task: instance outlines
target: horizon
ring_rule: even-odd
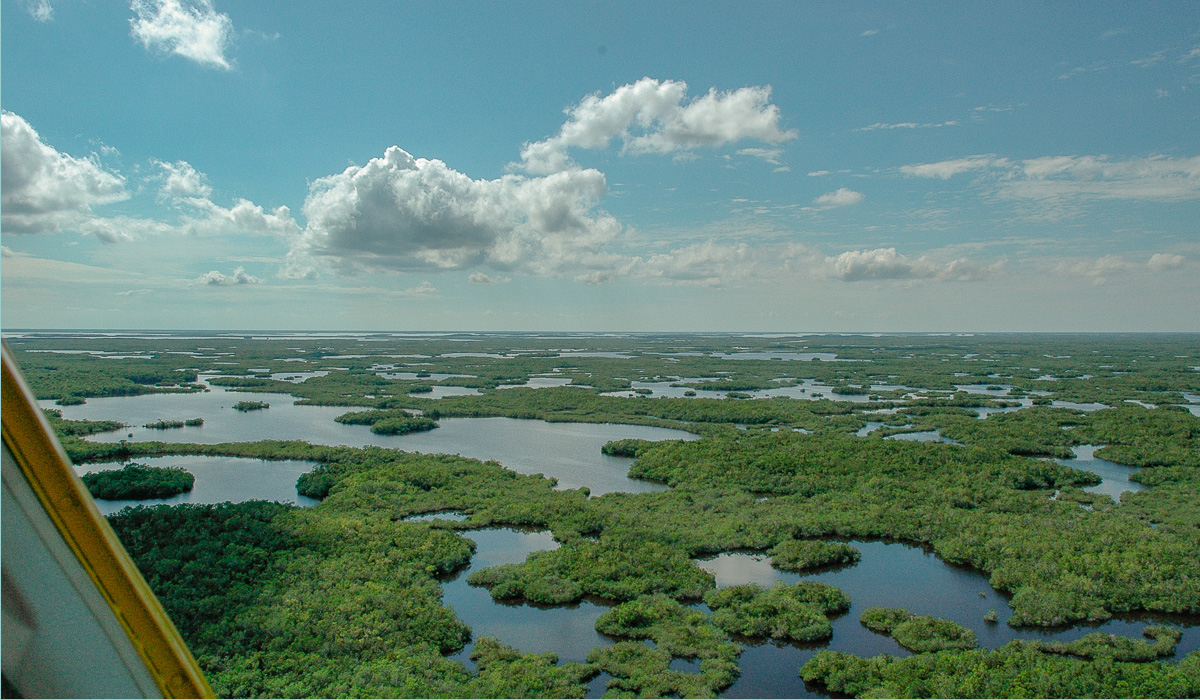
[[[535,2],[461,7],[385,4],[363,13],[332,3],[295,14],[287,4],[200,0],[133,0],[129,4],[28,0],[0,5],[4,60],[0,307],[3,328],[159,329],[187,322],[212,330],[236,327],[410,329],[522,332],[769,333],[816,327],[830,333],[1193,333],[1200,329],[1200,5],[1184,1],[1073,6],[702,2],[687,7]]]

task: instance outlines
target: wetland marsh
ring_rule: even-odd
[[[791,697],[906,689],[906,665],[856,666],[856,659],[930,657],[951,688],[962,669],[1033,655],[1033,673],[1079,675],[1097,688],[1184,689],[1200,661],[1200,471],[1200,420],[1192,412],[1200,384],[1196,336],[557,336],[484,334],[195,337],[24,333],[6,337],[81,473],[131,460],[192,470],[196,487],[165,506],[116,511],[126,503],[99,501],[222,695],[540,695],[659,694]],[[821,582],[849,596],[850,611],[830,615],[831,638],[799,645],[726,633],[703,600],[713,589]],[[980,650],[914,654],[858,621],[872,605],[947,620],[974,632]],[[1181,635],[1164,659],[1105,662],[1035,646],[1071,642],[1098,630],[1133,642],[1152,624],[1167,624]],[[771,565],[771,549],[809,540],[845,541],[862,553],[857,564],[789,573]],[[388,437],[334,419],[363,408],[432,419],[433,430]],[[199,417],[204,422],[170,431],[137,426]],[[267,403],[270,410],[235,412],[238,401]],[[207,580],[177,578],[203,564]],[[176,533],[169,548],[152,544],[167,531]]]

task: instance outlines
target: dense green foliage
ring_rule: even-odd
[[[202,426],[204,422],[202,418],[196,418],[184,420],[164,420],[162,419],[142,426],[148,429],[157,429],[161,430],[188,427],[197,427]]]
[[[813,642],[829,638],[833,634],[828,616],[846,612],[851,604],[849,598],[839,590],[821,583],[804,581],[791,586],[778,583],[768,589],[750,584],[712,590],[704,598],[705,602],[714,612],[713,623],[728,633],[753,638],[769,638],[781,641]]]
[[[845,543],[816,540],[793,540],[782,541],[768,552],[772,558],[772,565],[781,570],[798,572],[827,567],[852,565],[860,561],[861,555],[857,549]]]
[[[719,336],[639,336],[578,340],[609,357],[572,354],[570,338],[465,335],[449,338],[252,339],[150,340],[12,339],[37,395],[73,402],[81,397],[195,390],[199,373],[222,373],[212,385],[295,396],[302,403],[364,407],[342,422],[432,426],[440,416],[491,416],[666,426],[702,435],[696,442],[615,441],[604,452],[637,459],[630,475],[669,484],[668,491],[589,498],[586,490],[556,491],[552,480],[515,474],[492,462],[273,441],[241,444],[93,443],[83,436],[124,427],[113,421],[50,420],[77,462],[193,453],[318,462],[297,488],[324,503],[305,511],[267,504],[126,511],[140,524],[117,528],[169,609],[221,694],[243,696],[581,696],[586,678],[607,671],[612,695],[713,695],[738,674],[731,635],[803,639],[834,611],[772,590],[718,589],[693,559],[740,548],[768,553],[778,568],[797,570],[852,564],[858,552],[834,540],[890,538],[924,546],[946,561],[982,569],[994,587],[1011,595],[1011,624],[1049,626],[1142,611],[1200,614],[1200,419],[1175,405],[1200,392],[1196,336],[1057,336],[736,338],[745,359],[724,359],[732,340]],[[1167,630],[1152,632],[1153,642],[1092,634],[1070,643],[1019,643],[996,650],[948,650],[899,659],[817,654],[804,675],[838,693],[861,695],[1196,695],[1200,656],[1161,664],[1177,637]],[[528,655],[486,638],[475,645],[476,673],[443,656],[463,645],[469,632],[440,601],[439,576],[465,564],[471,550],[469,529],[491,526],[548,529],[561,546],[518,563],[479,571],[470,578],[500,599],[562,605],[589,596],[630,616],[601,629],[624,640],[592,651],[586,664],[557,664],[551,655]],[[1100,445],[1097,456],[1139,468],[1132,478],[1152,488],[1114,499],[1082,490],[1099,478],[1042,458],[1068,458],[1079,445]],[[916,650],[935,648],[958,631],[933,618],[906,617],[890,627]],[[536,375],[571,378],[572,387],[495,389]],[[889,434],[934,430],[957,445],[884,440]],[[766,359],[777,352],[828,352],[856,362]],[[404,517],[439,511],[465,512],[463,522],[404,523]],[[438,385],[478,388],[480,395],[428,398]],[[28,351],[99,349],[127,352],[130,358]],[[262,375],[303,371],[327,374],[292,383]],[[757,396],[779,389],[797,397],[725,399],[718,392]],[[672,659],[699,659],[700,674],[673,670]],[[679,604],[710,597],[711,617]],[[684,398],[662,398],[666,386],[687,387]],[[979,420],[976,409],[1007,410]],[[631,390],[637,399],[600,395]]]
[[[863,611],[859,619],[863,625],[875,632],[892,636],[901,646],[913,652],[924,653],[955,649],[963,650],[976,648],[978,641],[974,632],[953,622],[929,616],[916,615],[906,610],[872,607]]]
[[[240,412],[246,412],[267,409],[270,405],[269,403],[261,401],[238,401],[232,407],[233,409]]]
[[[1038,643],[1015,641],[995,650],[950,651],[899,658],[886,655],[867,659],[836,652],[820,651],[802,667],[801,674],[806,682],[817,683],[832,692],[852,697],[937,698],[1123,697],[1128,698],[1155,697],[1184,698],[1200,696],[1200,652],[1191,653],[1177,664],[1164,663],[1092,662],[1042,652]]]
[[[138,500],[169,497],[193,490],[195,476],[181,467],[155,467],[135,462],[131,462],[118,469],[86,473],[80,478],[94,498],[109,500]]]
[[[416,416],[406,411],[398,410],[372,410],[374,411],[352,412],[338,416],[335,420],[339,423],[357,425],[369,425],[373,433],[385,435],[400,435],[415,432],[432,430],[438,427],[438,422],[423,416]]]
[[[1117,661],[1132,661],[1143,662],[1174,655],[1176,645],[1181,637],[1181,632],[1176,628],[1161,626],[1146,626],[1143,635],[1155,641],[1151,643],[1118,635],[1095,632],[1071,642],[1040,642],[1041,649],[1046,652],[1069,655],[1080,658],[1093,659],[1105,658]]]
[[[660,697],[674,694],[683,697],[711,697],[731,684],[739,674],[736,660],[742,650],[741,646],[728,640],[704,613],[682,605],[670,597],[660,594],[643,597],[617,606],[597,618],[596,631],[616,638],[654,641],[654,648],[640,643],[625,642],[594,650],[587,660],[614,677],[608,684],[609,689],[644,697]],[[671,658],[700,659],[699,674],[668,669]]]
[[[63,419],[61,410],[55,409],[44,409],[43,413],[54,430],[60,437],[80,437],[98,433],[115,431],[125,427],[124,423],[109,420],[101,421],[90,421],[86,420],[78,421]]]

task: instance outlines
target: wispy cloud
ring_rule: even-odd
[[[867,29],[860,33],[859,37],[866,37],[873,36],[879,34],[880,30],[878,29]]]
[[[132,0],[131,9],[136,15],[130,21],[131,33],[146,49],[181,56],[206,67],[232,70],[233,66],[226,54],[233,35],[233,25],[229,16],[214,9],[211,0]]]
[[[912,129],[941,128],[945,127],[958,126],[959,122],[956,119],[947,121],[934,123],[930,122],[925,123],[909,122],[887,123],[879,122],[866,126],[857,128],[854,130],[862,132],[879,130]]]
[[[53,20],[53,8],[49,0],[22,0],[21,4],[33,19],[40,22],[48,22]]]
[[[1112,276],[1130,273],[1153,273],[1158,274],[1182,268],[1188,260],[1183,255],[1167,253],[1154,253],[1144,262],[1130,260],[1118,255],[1108,255],[1096,258],[1087,258],[1060,262],[1053,269],[1054,273],[1060,275],[1070,275],[1090,278],[1095,286],[1103,286]]]

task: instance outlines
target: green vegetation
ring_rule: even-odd
[[[399,435],[436,429],[439,425],[435,420],[422,416],[415,416],[409,412],[396,410],[374,410],[361,412],[351,412],[339,416],[335,419],[338,423],[357,425],[369,425],[373,433],[384,435]]]
[[[785,540],[769,551],[773,567],[786,571],[801,572],[826,567],[853,565],[861,559],[860,551],[844,543],[815,540]]]
[[[915,615],[906,610],[872,607],[867,609],[860,615],[860,620],[863,625],[875,632],[892,636],[901,646],[913,652],[924,653],[956,649],[963,650],[976,648],[978,642],[974,632],[953,622],[929,616]]]
[[[851,604],[849,598],[838,589],[816,582],[801,582],[791,587],[778,582],[768,590],[753,584],[741,585],[710,591],[704,598],[705,602],[714,612],[713,623],[728,633],[753,638],[769,638],[781,641],[814,642],[830,638],[833,630],[827,617],[846,612]]]
[[[63,419],[61,410],[55,409],[43,409],[43,413],[56,433],[61,438],[78,438],[88,435],[119,430],[127,426],[123,423],[109,420],[99,421],[82,420],[80,421]]]
[[[614,677],[608,684],[610,691],[635,694],[640,697],[661,697],[674,694],[683,697],[712,697],[733,683],[739,673],[736,661],[742,650],[741,646],[728,640],[725,634],[718,630],[704,613],[684,606],[667,596],[659,594],[640,598],[617,606],[600,616],[595,624],[598,632],[614,637],[632,640],[651,640],[655,646],[628,641],[597,649],[589,654],[588,661]],[[670,670],[669,665],[672,658],[700,659],[699,674]]]
[[[161,430],[181,428],[186,426],[191,427],[197,427],[202,426],[204,422],[202,418],[196,418],[184,420],[159,420],[142,426],[148,429],[156,429]]]
[[[1181,638],[1181,632],[1176,628],[1161,626],[1147,626],[1143,632],[1144,636],[1154,640],[1153,643],[1100,632],[1092,633],[1072,642],[1040,642],[1041,650],[1050,653],[1067,655],[1087,659],[1096,659],[1103,658],[1121,661],[1143,662],[1174,655],[1176,646]]]
[[[139,500],[157,498],[166,498],[193,490],[195,476],[181,467],[157,467],[131,462],[118,469],[84,474],[81,479],[93,497],[108,500]]]
[[[611,441],[602,446],[602,453],[610,456],[627,457],[637,457],[654,443],[650,441],[639,439],[623,439],[621,440]]]
[[[181,454],[233,455],[318,462],[297,489],[324,502],[306,510],[268,504],[140,509],[113,518],[114,525],[174,617],[221,694],[243,696],[582,696],[586,679],[606,671],[611,695],[715,695],[737,676],[736,637],[803,639],[821,633],[837,609],[780,588],[721,588],[693,560],[736,549],[764,552],[783,570],[852,565],[859,553],[836,539],[892,539],[923,546],[945,561],[978,569],[1011,600],[1013,626],[1054,626],[1136,612],[1200,613],[1200,419],[1175,405],[1200,392],[1200,344],[1195,336],[1057,336],[736,338],[739,351],[830,352],[857,362],[720,359],[732,342],[721,336],[639,336],[579,340],[619,358],[558,354],[571,340],[518,335],[411,339],[380,336],[364,340],[219,338],[147,340],[11,339],[37,395],[48,399],[196,390],[199,373],[223,373],[214,386],[295,396],[299,403],[360,407],[339,420],[401,431],[434,427],[439,417],[504,417],[669,426],[702,436],[693,442],[614,441],[603,452],[636,459],[629,475],[670,485],[662,492],[588,497],[586,490],[556,491],[552,480],[516,474],[488,461],[274,441],[216,445],[87,441],[84,436],[124,427],[115,421],[74,421],[46,412],[72,458],[79,462]],[[917,657],[864,659],[821,652],[805,668],[804,677],[840,694],[909,696],[1196,696],[1200,655],[1163,664],[1178,639],[1174,631],[1147,629],[1151,642],[1093,633],[1071,643],[1014,643],[997,650],[939,648],[969,645],[967,631],[935,618],[879,613],[878,617]],[[488,638],[476,641],[477,673],[446,659],[470,634],[441,602],[438,577],[466,564],[473,544],[460,534],[482,526],[548,529],[560,546],[519,563],[477,571],[470,578],[497,599],[559,605],[589,597],[629,616],[603,625],[623,641],[592,651],[586,664],[558,664],[552,655],[525,654]],[[1068,458],[1079,445],[1100,445],[1097,456],[1138,468],[1132,478],[1152,488],[1113,499],[1081,490],[1099,478],[1045,458]],[[601,396],[601,392],[630,391],[634,381],[689,386],[686,398]],[[799,386],[820,387],[792,398],[726,400],[695,397],[710,390],[741,393]],[[571,379],[573,387],[494,390],[546,374]],[[882,440],[890,434],[934,430],[960,445]],[[404,517],[439,511],[464,512],[467,520],[406,523]],[[328,371],[295,384],[257,375],[268,372]],[[438,385],[478,388],[480,395],[428,398]],[[127,358],[29,351],[98,349],[137,355]],[[672,659],[700,659],[700,673],[672,670]],[[1109,406],[1095,412],[1053,407],[1064,402]],[[415,381],[381,377],[391,371],[424,374]],[[710,599],[711,617],[684,605]],[[1009,409],[980,421],[974,408]],[[853,435],[870,422],[884,425],[864,438]],[[991,396],[962,391],[987,386]]]
[[[996,650],[951,651],[900,658],[887,655],[864,659],[838,652],[820,651],[801,668],[801,675],[806,682],[819,684],[831,692],[853,697],[934,698],[984,697],[994,698],[1065,697],[1165,697],[1184,698],[1200,696],[1200,652],[1191,653],[1177,664],[1159,662],[1133,663],[1116,661],[1092,662],[1042,652],[1038,642],[1013,641]]]
[[[270,407],[269,403],[261,401],[239,401],[232,406],[233,409],[242,412],[256,411],[266,409]]]

